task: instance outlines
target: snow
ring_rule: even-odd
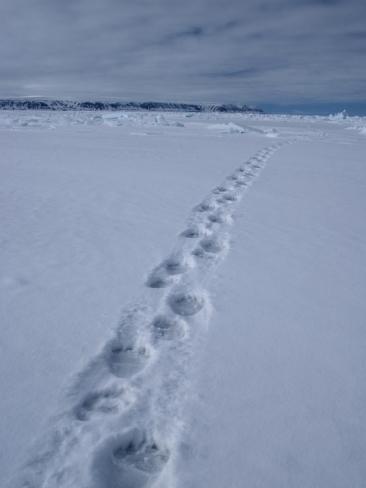
[[[364,350],[366,228],[364,222],[366,175],[364,159],[366,141],[362,133],[364,118],[272,116],[251,114],[117,113],[17,111],[0,113],[1,173],[1,372],[0,431],[3,447],[0,456],[0,485],[21,488],[108,488],[154,486],[161,488],[231,487],[363,487],[366,476],[366,400]]]
[[[286,147],[276,153],[246,199],[241,218],[237,218],[232,249],[211,292],[217,313],[212,321],[196,390],[198,394],[191,416],[192,422],[185,442],[191,447],[190,457],[179,477],[185,480],[181,486],[241,487],[244,479],[248,486],[268,487],[363,486],[366,478],[365,345],[365,230],[364,218],[366,177],[364,166],[364,144],[355,144],[351,146],[312,142]]]

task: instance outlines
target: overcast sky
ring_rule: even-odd
[[[19,96],[41,96],[85,99],[115,97],[125,100],[162,100],[216,102],[244,102],[260,105],[264,103],[283,104],[330,102],[366,102],[366,0],[0,0],[1,27],[0,32],[0,97]]]

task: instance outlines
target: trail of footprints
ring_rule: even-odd
[[[154,485],[165,486],[162,478],[169,465],[174,464],[176,446],[157,427],[158,423],[154,417],[159,415],[159,405],[164,405],[161,423],[174,423],[174,418],[164,418],[169,410],[168,403],[179,394],[173,390],[180,381],[174,380],[174,367],[183,367],[178,355],[187,353],[199,322],[200,315],[210,306],[208,296],[203,286],[213,269],[225,255],[229,247],[228,233],[235,207],[271,155],[286,141],[264,148],[238,168],[220,185],[215,188],[192,212],[187,226],[178,237],[178,244],[170,256],[152,270],[146,280],[146,288],[155,298],[153,309],[140,307],[127,311],[114,335],[101,352],[79,376],[69,394],[75,405],[58,422],[57,431],[28,465],[28,472],[21,486],[29,488],[62,488],[76,486],[83,488],[137,488]],[[151,391],[151,383],[161,386]],[[175,431],[172,424],[166,431]],[[164,354],[168,359],[164,363]]]

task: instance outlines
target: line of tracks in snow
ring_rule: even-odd
[[[32,448],[36,454],[31,457],[22,474],[11,486],[33,488],[137,488],[154,485],[167,488],[176,486],[175,469],[185,417],[184,408],[190,389],[190,381],[195,353],[204,339],[212,309],[207,286],[218,265],[222,262],[230,248],[230,232],[235,211],[244,195],[261,171],[272,154],[289,141],[282,141],[262,149],[232,172],[223,183],[215,188],[192,210],[185,229],[181,233],[171,254],[149,273],[141,301],[125,311],[117,328],[99,353],[76,378],[67,397],[68,410],[53,420],[49,432]]]

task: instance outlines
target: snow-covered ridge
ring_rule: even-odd
[[[7,110],[94,110],[92,111],[107,110],[113,111],[120,110],[138,110],[161,111],[209,112],[238,113],[264,113],[261,109],[250,107],[246,105],[226,104],[195,104],[168,102],[120,102],[98,101],[81,101],[59,100],[37,99],[30,99],[0,99],[0,110]]]

